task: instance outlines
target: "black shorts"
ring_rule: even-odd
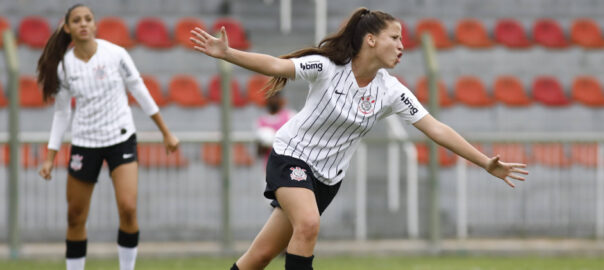
[[[280,187],[298,187],[310,189],[314,192],[319,212],[321,215],[338,192],[341,182],[332,186],[324,184],[315,178],[308,164],[301,160],[288,156],[276,154],[273,149],[270,154],[267,165],[266,174],[266,188],[263,195],[268,199],[272,199],[271,206],[276,207],[280,207],[275,195],[275,191]]]
[[[71,176],[82,181],[96,183],[104,160],[107,162],[110,172],[120,165],[137,161],[137,148],[136,135],[134,134],[123,142],[111,146],[99,148],[89,148],[72,145],[68,170]]]

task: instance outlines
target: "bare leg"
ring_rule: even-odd
[[[68,223],[66,235],[66,239],[72,241],[77,241],[86,240],[87,237],[86,232],[86,222],[89,211],[91,198],[95,183],[85,182],[77,179],[68,174],[67,183],[67,192],[66,190],[68,209]]]
[[[111,176],[113,183],[117,204],[120,223],[119,229],[127,233],[134,233],[139,230],[137,220],[137,197],[138,167],[137,162],[133,162],[120,165],[111,172]]]
[[[309,257],[313,255],[314,249],[319,232],[320,220],[320,216],[313,191],[305,188],[285,187],[277,189],[276,194],[281,207],[292,225],[293,229],[293,233],[287,248],[288,253],[300,256]]]

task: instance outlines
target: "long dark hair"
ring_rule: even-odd
[[[370,33],[376,35],[387,26],[387,22],[396,20],[393,16],[387,13],[380,11],[372,11],[366,8],[362,7],[355,10],[350,17],[345,25],[337,32],[323,39],[318,46],[305,48],[279,57],[285,59],[302,57],[303,56],[316,54],[324,56],[328,58],[337,65],[344,65],[348,63],[357,55],[361,48],[363,40],[366,34]],[[282,89],[287,84],[287,78],[281,77],[274,77],[267,83],[266,90],[266,96],[269,97]]]
[[[43,52],[38,61],[37,68],[38,77],[37,79],[38,83],[42,85],[43,93],[43,100],[47,101],[58,92],[59,86],[59,80],[57,72],[58,65],[62,60],[72,40],[71,35],[65,32],[63,28],[63,24],[61,24],[57,30],[51,35],[44,48]],[[83,4],[75,4],[68,9],[64,18],[64,24],[68,24],[70,15],[73,9],[84,6]]]

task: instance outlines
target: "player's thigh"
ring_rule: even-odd
[[[121,164],[111,171],[111,176],[114,188],[117,203],[120,210],[131,210],[136,209],[137,196],[138,188],[138,166],[137,162],[131,162],[129,163]]]
[[[259,233],[254,240],[248,251],[251,255],[258,255],[273,258],[276,256],[286,248],[291,238],[293,231],[293,229],[288,217],[281,208],[275,208],[267,221]]]
[[[292,225],[295,226],[299,224],[306,224],[318,222],[320,217],[314,191],[306,188],[296,187],[281,187],[276,190],[275,194],[281,208],[287,216]]]
[[[94,189],[95,183],[93,182],[84,181],[77,179],[68,173],[67,180],[66,194],[68,206],[68,210],[71,215],[80,216],[82,215],[87,216],[90,204],[92,194]]]

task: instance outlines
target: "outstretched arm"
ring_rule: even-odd
[[[194,49],[214,58],[222,59],[229,62],[255,72],[270,76],[279,77],[283,77],[291,79],[295,78],[295,70],[293,62],[288,59],[284,59],[264,54],[241,51],[228,47],[228,38],[224,27],[221,28],[219,38],[214,37],[200,28],[197,27],[191,31],[192,36],[190,38],[191,42],[195,45]]]
[[[491,174],[505,181],[511,187],[515,186],[510,180],[515,180],[524,181],[525,178],[516,174],[529,174],[526,170],[520,169],[526,167],[526,164],[516,163],[509,163],[501,162],[499,156],[489,158],[479,151],[469,143],[453,129],[432,117],[431,115],[427,115],[413,125],[437,143],[443,146],[464,158],[483,168]]]

